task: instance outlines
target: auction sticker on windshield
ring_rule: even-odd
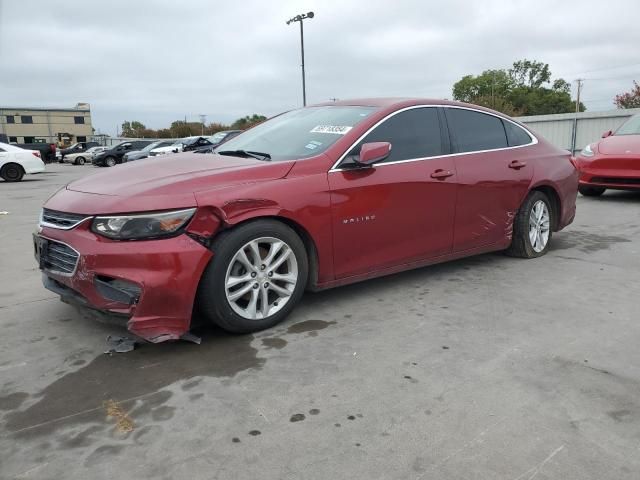
[[[310,133],[325,133],[343,135],[350,131],[353,127],[349,126],[345,126],[323,125],[318,125],[311,130]]]

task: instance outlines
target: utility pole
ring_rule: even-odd
[[[580,98],[582,86],[584,79],[576,79],[577,85],[576,106],[573,127],[571,149],[571,154],[573,155],[576,149],[577,135],[577,128],[578,116],[580,105]]]
[[[206,115],[205,114],[201,114],[199,115],[202,126],[202,136],[204,136],[204,132],[206,119]]]
[[[288,25],[294,22],[299,22],[300,26],[301,52],[302,85],[303,101],[303,106],[306,106],[306,95],[305,72],[304,49],[304,43],[303,20],[306,19],[310,19],[314,17],[314,12],[307,12],[309,13],[304,13],[291,18],[285,23]]]

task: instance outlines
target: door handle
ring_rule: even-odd
[[[435,179],[444,180],[444,179],[454,175],[453,172],[446,170],[446,171],[442,169],[438,169],[433,172],[430,176]]]
[[[526,162],[518,161],[519,160],[515,160],[510,163],[509,163],[508,167],[514,169],[518,170],[526,166]]]

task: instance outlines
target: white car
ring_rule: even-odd
[[[83,152],[79,152],[70,154],[66,154],[64,158],[64,163],[72,163],[76,165],[82,165],[85,163],[91,163],[94,156],[101,152],[105,151],[109,148],[101,145],[96,147],[92,147],[87,150]]]
[[[172,153],[182,152],[184,147],[184,143],[189,139],[194,137],[186,137],[181,139],[177,140],[171,145],[163,147],[156,148],[150,151],[150,156],[154,156]]]
[[[45,171],[45,166],[40,156],[40,152],[38,151],[24,149],[4,143],[0,143],[0,177],[9,182],[16,182],[21,181],[25,173],[30,174],[40,173]]]

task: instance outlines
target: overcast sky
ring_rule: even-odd
[[[300,46],[298,24],[287,26],[284,21],[298,13],[315,11],[315,18],[305,22],[305,47],[308,103],[367,96],[411,96],[451,98],[451,86],[465,74],[477,74],[488,68],[507,68],[517,59],[528,58],[548,62],[554,78],[585,78],[583,97],[589,110],[610,110],[614,94],[631,89],[633,79],[640,80],[640,0],[561,1],[531,0],[476,1],[388,0],[216,1],[68,0],[0,0],[0,106],[72,106],[79,102],[90,102],[95,129],[112,134],[123,120],[138,120],[153,128],[166,126],[175,119],[198,120],[198,114],[207,114],[207,121],[229,122],[246,114],[259,113],[269,116],[301,105]]]

